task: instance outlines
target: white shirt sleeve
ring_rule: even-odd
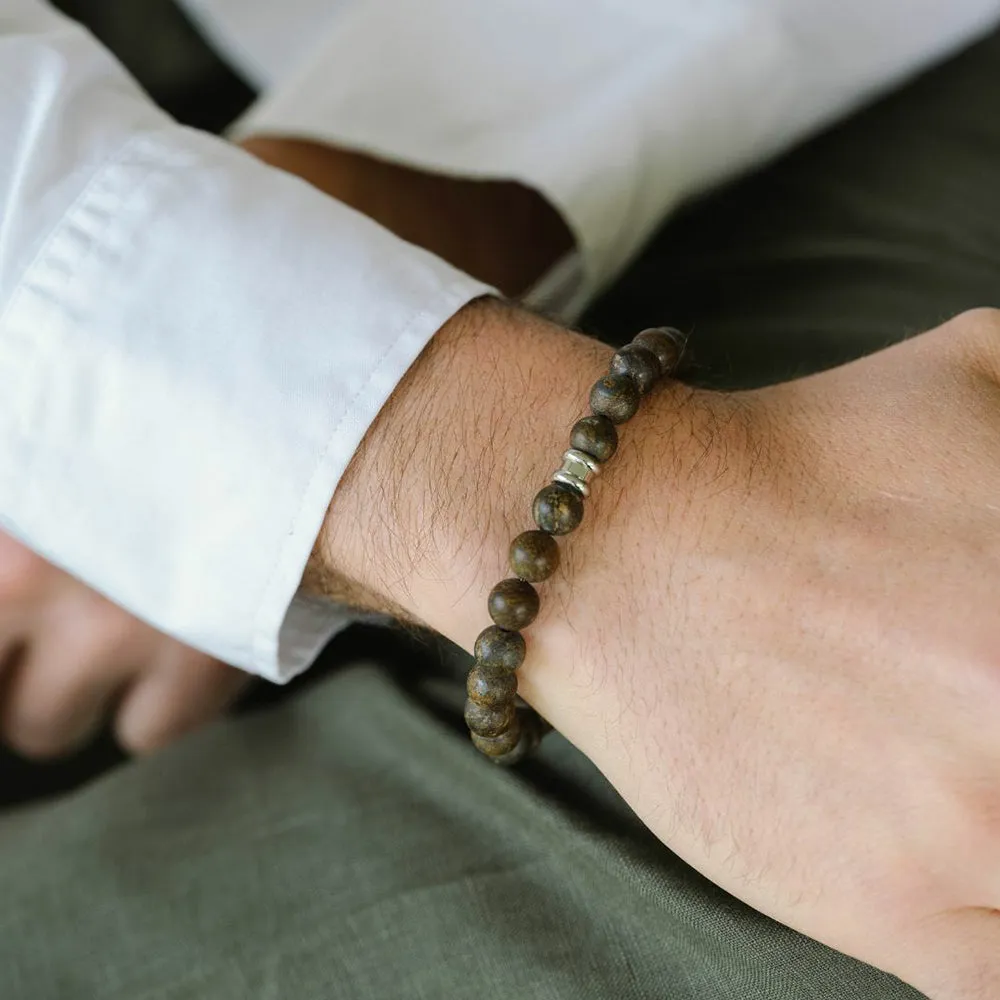
[[[154,108],[111,57],[84,31],[37,0],[1,0],[0,19],[0,526],[155,626],[232,663],[277,680],[307,665],[336,622],[334,608],[292,599],[336,483],[372,419],[423,345],[454,311],[486,288],[293,178],[266,167],[226,143],[177,126]]]
[[[295,0],[288,5],[247,4],[247,0],[184,0],[233,56],[257,81],[274,86],[237,130],[296,135],[369,151],[386,158],[458,175],[516,179],[540,191],[560,210],[576,235],[582,259],[574,300],[576,309],[612,279],[678,202],[778,151],[904,76],[988,30],[1000,17],[1000,0],[647,0],[336,0]],[[564,286],[574,272],[564,264],[558,276]]]

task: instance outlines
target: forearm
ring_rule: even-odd
[[[366,215],[408,241],[429,250],[509,295],[520,295],[529,289],[545,271],[573,248],[573,238],[563,219],[537,192],[514,182],[462,179],[405,167],[352,151],[306,141],[254,135],[243,142],[244,148],[259,158],[296,175]]]

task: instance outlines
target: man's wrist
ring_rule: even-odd
[[[611,348],[497,301],[483,299],[463,308],[432,340],[373,423],[334,495],[306,580],[326,594],[343,598],[346,591],[331,591],[322,581],[349,582],[354,601],[426,624],[468,648],[487,620],[485,597],[493,583],[508,574],[507,549],[511,538],[531,526],[531,501],[557,466],[572,424],[585,413],[590,386],[606,370]],[[601,475],[581,527],[561,543],[562,569],[546,585],[542,613],[532,632],[538,634],[573,594],[575,580],[587,564],[606,565],[610,541],[643,488],[647,425],[654,426],[660,449],[679,448],[690,439],[689,421],[678,406],[683,389],[673,386],[650,398],[637,418],[623,428],[620,450]]]
[[[318,581],[324,574],[339,573],[369,605],[414,619],[467,644],[483,612],[485,591],[504,569],[507,541],[527,524],[533,492],[547,480],[565,444],[562,439],[583,405],[590,384],[606,362],[610,349],[498,301],[483,299],[466,306],[437,333],[399,385],[370,428],[335,493],[306,581]]]

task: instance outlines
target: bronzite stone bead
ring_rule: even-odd
[[[515,703],[513,699],[495,707],[486,707],[470,699],[466,702],[464,717],[467,725],[471,732],[484,737],[496,737],[507,731],[513,723],[516,712]]]
[[[502,628],[510,630],[520,630],[530,625],[537,615],[540,605],[539,597],[532,584],[520,579],[508,578],[495,585],[488,598],[488,610],[493,621]]]
[[[610,373],[595,383],[590,392],[590,404],[594,413],[605,416],[615,424],[626,422],[636,413],[640,402],[640,393],[637,384],[631,377]]]
[[[533,514],[535,522],[542,531],[555,535],[564,535],[574,530],[582,521],[584,510],[583,498],[573,488],[557,483],[550,483],[537,493],[533,503]]]
[[[660,362],[661,374],[666,375],[671,373],[677,365],[683,348],[684,338],[680,332],[671,327],[645,329],[635,336],[631,343],[635,345],[647,348],[655,354]]]
[[[485,708],[497,708],[512,702],[517,693],[517,680],[514,673],[477,663],[472,669],[467,678],[467,695],[471,701]]]
[[[558,568],[560,557],[558,544],[552,535],[540,530],[529,530],[518,535],[511,544],[509,552],[509,562],[512,572],[520,579],[531,582],[540,582],[551,576]]]
[[[506,766],[511,766],[516,764],[532,753],[540,744],[542,732],[540,727],[522,723],[520,739],[513,749],[493,758],[495,763]]]
[[[618,436],[614,424],[604,416],[590,415],[581,419],[573,426],[570,437],[571,447],[590,455],[599,462],[606,462],[615,454],[618,444]]]
[[[525,638],[519,632],[503,629],[496,625],[491,625],[482,631],[476,640],[474,648],[475,657],[478,663],[486,667],[511,672],[516,671],[524,661],[526,652]]]
[[[610,367],[612,373],[629,377],[635,382],[641,394],[645,395],[651,390],[661,374],[661,365],[656,354],[644,346],[632,343],[624,346],[613,356]]]
[[[522,734],[522,727],[519,719],[516,715],[513,723],[505,732],[496,736],[483,736],[473,732],[472,741],[476,748],[486,755],[492,758],[499,758],[512,752],[519,744]]]

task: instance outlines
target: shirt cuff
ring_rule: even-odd
[[[272,679],[283,681],[308,665],[344,614],[323,603],[294,596],[335,487],[370,423],[427,341],[463,304],[492,290],[288,175],[263,166],[236,148],[197,133],[172,129],[136,137],[98,172],[28,267],[0,320],[0,381],[8,394],[0,411],[0,478],[5,528],[40,553],[160,629],[227,662]]]
[[[631,2],[508,0],[487,5],[461,0],[370,0],[341,6],[316,25],[307,56],[236,125],[236,134],[271,133],[323,141],[446,174],[518,181],[540,192],[564,217],[580,247],[580,286],[572,292],[575,312],[611,281],[677,203],[774,154],[886,86],[984,31],[997,20],[997,0],[838,0],[778,0],[767,2],[635,0]],[[219,0],[194,0],[199,7],[219,8]]]

